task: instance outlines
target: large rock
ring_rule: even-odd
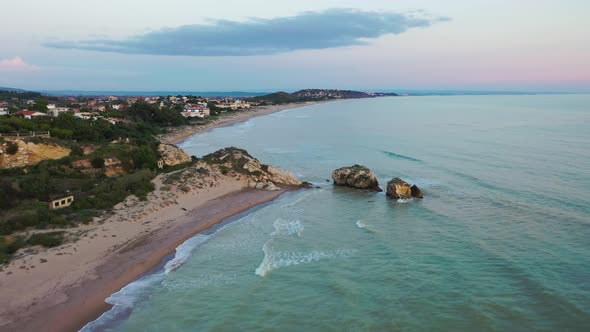
[[[423,198],[423,194],[419,188],[415,185],[412,186],[403,180],[399,178],[394,178],[388,182],[387,185],[386,195],[391,198],[396,199]]]
[[[335,185],[352,187],[353,188],[374,190],[377,191],[382,191],[379,187],[377,178],[373,172],[368,168],[364,166],[359,165],[355,165],[350,167],[344,167],[334,170],[332,174],[332,178]]]
[[[158,146],[158,150],[161,156],[165,166],[173,166],[186,163],[191,162],[191,157],[183,150],[173,145],[167,144],[161,144]]]
[[[293,174],[275,167],[263,164],[258,160],[252,156],[245,150],[233,147],[229,147],[217,151],[213,153],[203,157],[203,160],[209,164],[224,168],[246,176],[252,181],[256,183],[262,182],[286,185],[291,186],[301,186],[304,184],[296,178]]]

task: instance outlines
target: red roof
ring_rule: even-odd
[[[37,111],[27,110],[22,110],[15,113],[13,114],[22,115],[33,115],[39,113],[44,115],[46,114]]]

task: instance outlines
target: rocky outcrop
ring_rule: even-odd
[[[386,195],[391,198],[396,199],[404,199],[419,198],[423,198],[423,194],[419,188],[415,185],[411,185],[399,178],[394,178],[388,182],[387,185]]]
[[[168,144],[160,144],[158,147],[158,151],[160,154],[165,166],[169,166],[168,167],[191,162],[191,157],[183,150],[179,148],[174,145]]]
[[[413,186],[409,189],[411,189],[411,193],[412,197],[417,198],[423,199],[423,194],[421,190],[415,185],[411,185]]]
[[[364,166],[359,165],[355,165],[350,167],[344,167],[334,170],[332,174],[332,178],[335,185],[342,186],[346,186],[354,188],[362,189],[366,189],[378,191],[382,191],[379,187],[377,178],[373,172],[368,168]]]
[[[281,190],[275,185],[298,186],[303,186],[303,183],[296,178],[293,174],[275,167],[263,164],[258,160],[252,156],[245,150],[233,147],[229,147],[217,151],[204,157],[203,160],[209,164],[218,168],[223,173],[233,172],[247,177],[249,181],[249,187],[258,189],[271,190]]]
[[[22,167],[32,165],[44,160],[55,159],[60,159],[70,155],[71,149],[69,148],[50,141],[45,142],[45,141],[36,143],[19,139],[11,140],[10,143],[4,142],[0,147],[0,168],[9,168]],[[8,153],[8,144],[15,144],[18,148],[15,154]]]

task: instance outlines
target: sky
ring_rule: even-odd
[[[0,18],[0,86],[35,90],[152,91],[292,91],[304,88],[332,88],[371,91],[437,90],[553,91],[590,92],[590,0],[445,0],[338,0],[165,0],[0,0],[3,14]]]

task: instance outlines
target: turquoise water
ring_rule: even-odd
[[[321,188],[289,193],[273,202],[241,216],[210,233],[197,236],[179,248],[175,258],[164,268],[130,285],[109,299],[116,308],[86,328],[92,330],[137,331],[232,331],[239,330],[322,331],[363,330],[386,331],[582,331],[590,329],[590,95],[541,95],[537,96],[474,96],[386,98],[335,102],[277,113],[230,127],[217,129],[186,141],[181,147],[198,156],[229,145],[241,146],[266,163],[283,167]],[[333,169],[357,163],[367,165],[378,175],[381,185],[396,175],[422,188],[425,200],[401,202],[387,200],[384,194],[334,188],[328,180]]]

